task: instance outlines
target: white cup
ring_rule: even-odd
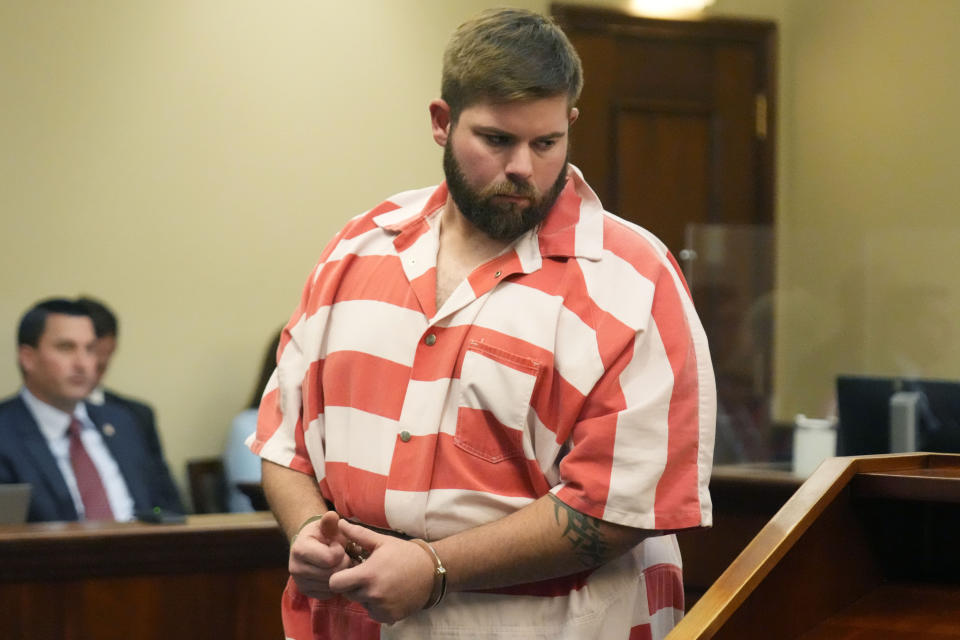
[[[836,455],[836,444],[837,438],[836,425],[837,421],[835,417],[827,418],[809,418],[802,414],[798,414],[795,418],[795,424],[793,442],[793,470],[795,474],[802,476],[809,476],[825,459]]]

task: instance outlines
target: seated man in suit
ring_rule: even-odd
[[[87,403],[97,405],[115,405],[125,408],[133,414],[142,430],[154,462],[156,482],[161,492],[163,503],[175,505],[178,512],[184,511],[179,494],[166,462],[156,423],[154,411],[150,405],[139,400],[118,394],[102,385],[103,379],[118,345],[118,321],[116,315],[102,302],[89,297],[80,297],[76,301],[84,307],[92,319],[96,336],[96,363],[94,387],[87,399]]]
[[[18,332],[18,360],[24,383],[19,394],[0,403],[0,483],[29,483],[33,488],[28,515],[28,521],[86,520],[101,519],[131,520],[137,512],[160,508],[180,511],[180,503],[165,502],[148,444],[132,412],[117,405],[92,406],[84,402],[96,381],[96,338],[92,320],[83,306],[66,299],[48,299],[37,304],[22,317]]]

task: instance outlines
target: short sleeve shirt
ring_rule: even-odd
[[[282,336],[277,370],[263,398],[252,450],[268,460],[315,476],[328,503],[343,516],[431,540],[502,518],[550,492],[578,511],[617,524],[652,530],[674,530],[711,524],[708,489],[715,416],[715,388],[706,339],[677,264],[661,242],[646,231],[607,212],[573,166],[567,184],[542,226],[523,235],[505,252],[474,270],[437,310],[435,301],[439,214],[448,196],[446,185],[398,194],[349,222],[324,251]],[[550,626],[604,608],[616,627],[568,637],[626,637],[636,628],[668,630],[682,609],[679,558],[673,536],[648,539],[623,559],[583,576],[490,594],[453,593],[444,606],[394,625],[399,638],[406,623],[413,637],[448,637],[427,632],[463,624],[531,625],[528,637],[565,637]],[[537,598],[536,616],[501,606],[493,621],[475,615],[490,598],[515,599],[520,595]],[[600,597],[604,592],[619,599],[616,607]]]

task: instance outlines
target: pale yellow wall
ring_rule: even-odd
[[[960,379],[960,287],[954,277],[960,270],[959,126],[960,96],[956,62],[960,57],[960,3],[950,0],[929,0],[907,3],[890,0],[791,0],[786,17],[791,33],[791,67],[784,72],[793,92],[793,119],[786,143],[791,157],[790,184],[779,220],[781,292],[777,371],[780,416],[787,417],[798,411],[816,414],[831,399],[833,378],[837,373],[904,374]]]
[[[23,311],[39,297],[90,293],[113,305],[121,318],[121,344],[107,381],[118,389],[154,403],[169,459],[182,484],[186,458],[218,454],[231,418],[247,402],[269,334],[286,320],[297,302],[302,284],[326,242],[345,220],[399,190],[432,184],[441,179],[439,148],[430,139],[427,104],[439,91],[440,52],[455,26],[483,7],[502,4],[478,0],[357,0],[347,3],[327,1],[145,0],[71,3],[46,1],[0,4],[0,69],[4,78],[0,103],[0,269],[3,273],[0,311],[0,393],[13,392],[19,384],[14,345],[15,324]],[[545,10],[545,1],[515,1],[507,4]]]

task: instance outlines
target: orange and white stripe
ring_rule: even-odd
[[[500,518],[551,491],[575,509],[610,522],[645,529],[670,530],[710,525],[711,507],[707,488],[712,459],[716,393],[707,343],[679,268],[662,243],[644,230],[606,212],[575,168],[566,186],[542,227],[519,238],[510,250],[474,270],[439,310],[435,304],[438,214],[447,197],[446,185],[402,193],[349,222],[328,246],[308,280],[299,305],[285,329],[278,352],[278,368],[265,393],[251,450],[269,460],[316,476],[327,500],[343,516],[433,540]],[[419,637],[432,623],[457,626],[455,619],[475,622],[488,601],[497,605],[499,624],[552,625],[558,620],[571,622],[601,606],[608,608],[602,634],[622,619],[623,633],[595,637],[662,637],[682,608],[679,553],[672,535],[648,540],[618,562],[581,577],[492,592],[451,594],[443,607],[394,626],[386,637]],[[632,597],[605,603],[601,595],[626,579]]]

